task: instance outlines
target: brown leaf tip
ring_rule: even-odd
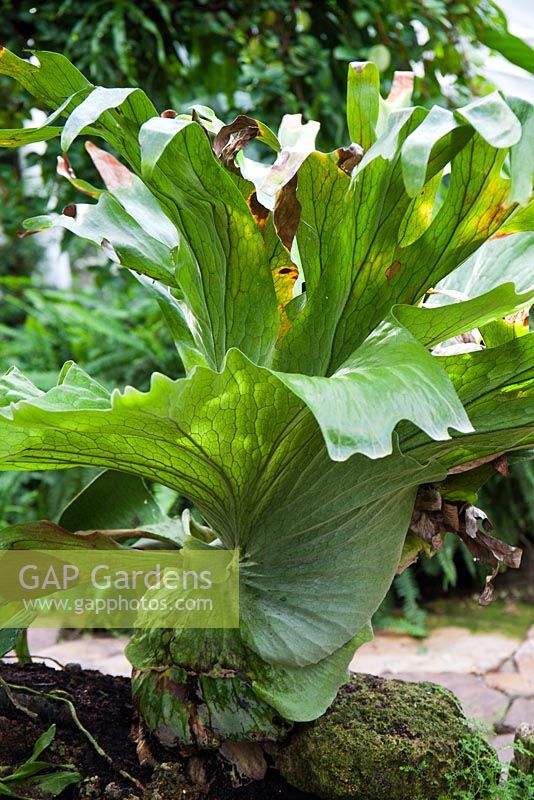
[[[75,204],[70,204],[66,206],[65,206],[62,212],[63,214],[64,215],[72,218],[75,219],[77,215],[77,208]]]
[[[338,157],[337,166],[350,176],[354,168],[359,164],[363,157],[364,151],[360,145],[356,143],[351,143],[347,148],[339,148],[335,151]]]
[[[175,119],[178,115],[178,113],[173,109],[168,109],[161,112],[160,116],[161,118],[170,119]]]
[[[355,62],[350,62],[350,66],[354,71],[358,73],[362,73],[365,68],[370,62],[361,62],[353,61]]]
[[[57,165],[56,170],[58,175],[68,178],[73,179],[75,178],[75,174],[71,166],[68,158],[66,154],[57,156]]]
[[[258,201],[256,192],[252,192],[248,199],[248,206],[256,222],[262,230],[265,226],[270,215],[270,211]]]
[[[216,135],[213,142],[213,150],[216,156],[219,158],[228,166],[233,163],[235,155],[259,134],[259,127],[256,120],[245,115],[239,115],[232,123],[223,126]]]

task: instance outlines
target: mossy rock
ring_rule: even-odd
[[[354,675],[324,716],[313,722],[298,727],[276,757],[276,765],[286,780],[297,788],[330,800],[452,800],[456,798],[479,800],[493,796],[500,772],[499,762],[493,749],[478,732],[470,728],[457,699],[450,691],[431,683],[408,683],[365,675]]]

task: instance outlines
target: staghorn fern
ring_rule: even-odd
[[[214,746],[227,739],[276,739],[292,721],[311,720],[325,711],[343,682],[353,650],[369,635],[369,622],[400,568],[414,558],[424,543],[407,534],[410,526],[435,547],[440,530],[456,530],[478,558],[517,565],[518,553],[478,529],[471,507],[463,502],[485,478],[496,456],[531,446],[534,441],[534,344],[526,328],[501,320],[528,307],[533,296],[526,254],[532,253],[530,106],[492,94],[454,112],[409,107],[405,76],[387,102],[380,99],[378,73],[373,64],[352,64],[349,70],[347,117],[351,145],[326,154],[313,149],[318,125],[285,116],[277,136],[257,120],[242,116],[226,127],[204,106],[190,115],[158,114],[142,90],[94,88],[64,57],[38,52],[38,66],[1,51],[0,68],[55,111],[44,128],[0,132],[0,143],[8,146],[60,136],[64,153],[79,135],[104,138],[128,166],[90,142],[86,146],[107,189],[77,179],[63,154],[59,171],[95,201],[25,222],[28,234],[58,225],[104,248],[114,261],[135,273],[156,298],[171,329],[188,375],[179,381],[155,373],[147,393],[130,388],[110,393],[72,363],[65,366],[56,387],[43,394],[14,368],[0,381],[0,469],[31,469],[93,466],[153,479],[184,494],[216,539],[210,546],[199,538],[193,524],[182,545],[240,550],[240,629],[147,631],[135,635],[127,651],[134,668],[133,692],[147,725],[166,744]],[[3,531],[2,546],[14,546],[33,531],[40,548],[71,535],[41,524]],[[250,161],[242,150],[254,138],[277,153],[271,166]],[[475,329],[471,351],[446,342]],[[480,280],[470,285],[474,257]]]

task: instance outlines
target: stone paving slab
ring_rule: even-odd
[[[491,742],[496,751],[499,758],[502,764],[507,764],[513,759],[514,751],[513,747],[514,741],[514,733],[502,734],[492,739]]]
[[[510,697],[534,697],[534,671],[532,677],[516,672],[500,672],[490,672],[485,675],[486,684],[492,688],[505,693]]]
[[[57,642],[47,647],[34,648],[30,645],[30,651],[36,653],[35,661],[41,661],[52,667],[56,666],[53,661],[48,661],[46,657],[53,658],[61,664],[72,663],[79,663],[82,668],[98,670],[104,673],[129,677],[131,673],[131,666],[124,654],[124,649],[128,641],[128,637],[102,637],[84,637],[76,640]]]
[[[59,630],[55,628],[32,628],[28,630],[28,641],[30,652],[33,653],[39,654],[41,650],[49,647],[55,645],[58,639]]]
[[[409,636],[383,633],[378,634],[374,640],[362,646],[357,652],[350,665],[351,671],[382,675],[387,672],[392,674],[412,672],[431,673],[449,672],[482,674],[499,669],[500,665],[512,656],[522,643],[516,639],[510,639],[500,634],[475,634],[463,628],[450,626],[434,630],[426,640],[417,640]]]
[[[508,732],[514,731],[523,722],[534,725],[534,699],[522,698],[516,698],[512,703],[503,721],[502,726]]]
[[[517,668],[520,673],[528,678],[534,679],[534,638],[530,638],[523,642],[515,653],[514,658]]]

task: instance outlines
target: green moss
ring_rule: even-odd
[[[431,629],[448,626],[457,626],[465,628],[474,633],[499,633],[510,638],[523,639],[529,627],[532,623],[532,606],[525,603],[513,603],[495,600],[489,606],[479,607],[474,599],[448,599],[441,601],[436,601],[426,607],[429,613],[426,620],[427,626]]]
[[[453,800],[466,797],[467,791],[471,800],[485,800],[493,796],[492,789],[498,782],[500,767],[494,751],[478,731],[471,731],[454,694],[429,683],[413,684],[361,675],[355,677],[342,689],[333,705],[324,716],[312,723],[299,727],[277,758],[277,766],[288,782],[301,789],[332,800]],[[473,787],[472,775],[484,775],[484,781]]]

